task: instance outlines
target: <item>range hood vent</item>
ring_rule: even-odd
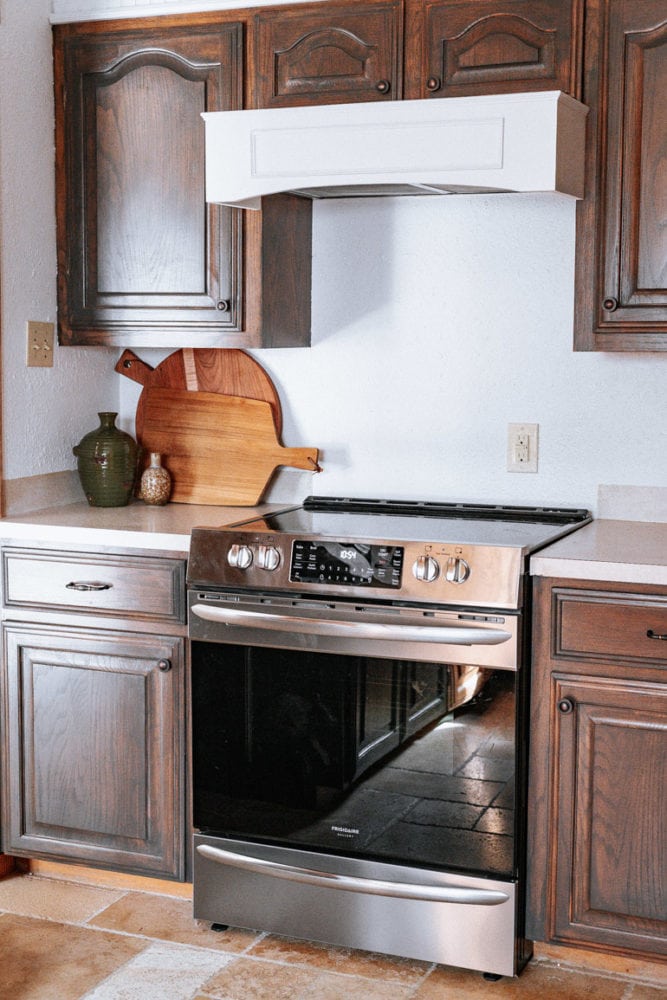
[[[490,192],[558,192],[577,198],[583,197],[586,107],[559,91],[549,91],[490,96],[380,102],[275,109],[203,113],[206,129],[206,201],[259,210],[262,196],[288,191],[312,198],[393,195],[425,195]]]

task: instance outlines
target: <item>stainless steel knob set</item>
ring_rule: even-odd
[[[435,581],[441,574],[440,564],[433,556],[422,555],[414,563],[412,569],[415,578],[429,583]],[[471,572],[470,566],[462,557],[449,557],[444,568],[444,576],[448,583],[461,584],[467,580]]]
[[[242,570],[248,570],[255,560],[255,554],[250,546],[239,544],[235,544],[230,547],[227,557],[227,561],[230,566]],[[259,545],[257,552],[256,563],[259,568],[270,572],[274,571],[281,565],[281,553],[276,547],[268,545]]]

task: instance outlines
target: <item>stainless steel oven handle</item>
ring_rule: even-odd
[[[384,896],[431,901],[483,905],[496,905],[506,902],[510,896],[501,890],[466,888],[454,886],[423,885],[362,878],[306,869],[254,857],[249,857],[201,843],[196,849],[202,856],[212,861],[255,873],[316,886]]]
[[[226,625],[240,625],[276,631],[286,631],[331,636],[351,636],[364,639],[403,640],[461,645],[496,645],[512,639],[511,633],[500,629],[429,625],[406,625],[387,623],[318,619],[299,616],[240,610],[232,608],[214,607],[195,603],[191,609],[192,613],[201,619]]]

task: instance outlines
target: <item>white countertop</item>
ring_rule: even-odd
[[[667,586],[667,523],[598,519],[542,550],[531,558],[530,569],[532,575],[560,578],[586,579],[612,582],[653,584]]]
[[[255,507],[227,507],[184,504],[168,504],[159,508],[136,501],[126,506],[109,508],[93,507],[84,502],[54,507],[20,515],[0,519],[0,537],[6,542],[14,540],[31,541],[43,543],[88,545],[132,549],[158,550],[166,553],[188,555],[191,529],[197,526],[221,526],[252,518],[258,514],[288,505],[266,504]]]

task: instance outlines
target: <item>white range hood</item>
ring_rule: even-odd
[[[206,201],[259,210],[262,196],[289,191],[312,198],[393,195],[422,195],[491,192],[558,192],[577,198],[583,198],[586,107],[560,91],[548,91],[517,94],[204,113],[206,132]]]

